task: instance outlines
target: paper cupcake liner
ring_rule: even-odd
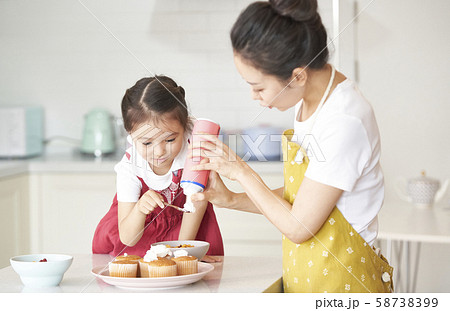
[[[139,267],[140,273],[140,277],[147,278],[149,277],[148,267],[148,263],[147,262],[143,262],[139,261]]]
[[[148,265],[148,269],[149,277],[163,277],[176,276],[177,274],[177,267],[176,265],[164,266],[152,266]]]
[[[140,269],[141,271],[140,267],[140,263],[139,259],[126,259],[126,257],[124,258],[117,259],[114,261],[122,261],[127,260],[133,262],[135,262],[137,264],[137,268],[136,277],[140,277],[141,276]]]
[[[186,275],[191,274],[198,273],[198,260],[191,260],[189,261],[176,261],[177,267],[177,274],[180,275]]]
[[[137,264],[117,264],[111,263],[109,266],[109,272],[110,276],[115,277],[136,277],[137,275]]]

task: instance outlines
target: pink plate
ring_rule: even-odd
[[[93,268],[91,272],[94,275],[98,278],[111,285],[122,288],[131,289],[168,288],[173,287],[177,287],[197,282],[214,269],[213,265],[207,263],[199,262],[198,265],[198,273],[194,274],[170,277],[152,278],[129,278],[113,277],[109,276],[109,272],[107,266],[101,266]]]

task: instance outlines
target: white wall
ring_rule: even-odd
[[[371,102],[375,110],[382,138],[382,163],[388,188],[387,199],[395,195],[391,189],[397,176],[412,177],[419,176],[422,169],[430,176],[443,180],[450,177],[450,145],[449,141],[450,127],[450,94],[449,90],[450,74],[450,43],[448,39],[450,34],[450,21],[448,14],[450,10],[450,1],[436,0],[426,2],[419,0],[376,0],[363,12],[358,20],[357,32],[359,72],[359,85],[365,95]],[[370,1],[359,0],[361,9]]]
[[[81,138],[83,123],[83,115],[95,106],[105,107],[116,115],[120,116],[120,103],[125,90],[142,77],[154,74],[165,74],[173,78],[185,88],[192,115],[218,120],[225,129],[236,129],[244,127],[263,109],[250,99],[249,88],[237,73],[233,63],[229,32],[240,11],[252,1],[244,0],[133,0],[129,1],[113,0],[42,0],[38,1],[16,0],[0,0],[0,104],[35,104],[44,106],[46,115],[46,138],[58,135]],[[291,114],[287,115],[276,111],[266,111],[260,115],[252,125],[267,123],[284,127],[289,126]],[[325,0],[323,4],[324,18],[331,28],[331,1]]]
[[[80,0],[87,8],[77,1],[65,0],[0,0],[0,104],[36,104],[44,106],[46,114],[46,136],[62,135],[81,138],[84,114],[93,107],[102,106],[119,116],[122,95],[138,78],[155,73],[163,73],[175,78],[186,90],[193,115],[218,119],[226,129],[242,128],[262,109],[250,99],[249,90],[234,68],[228,35],[230,27],[240,11],[251,1],[245,0],[176,0],[130,1]],[[374,107],[382,136],[383,162],[388,188],[387,197],[393,196],[392,185],[396,175],[408,177],[417,176],[423,168],[431,175],[442,180],[450,175],[449,154],[450,145],[443,135],[450,132],[447,84],[450,78],[449,63],[450,42],[448,38],[450,2],[443,0],[433,0],[433,5],[425,5],[421,0],[376,0],[359,16],[357,31],[357,57],[359,64],[359,85]],[[290,126],[290,118],[285,114],[272,110],[261,114],[254,124],[266,122],[284,127]],[[321,0],[323,17],[332,38],[331,0]],[[341,46],[344,69],[351,68],[347,38]],[[345,15],[341,22],[341,28],[349,22],[351,16]],[[111,35],[88,10],[92,12],[115,36]],[[358,0],[361,10],[370,0]],[[343,38],[353,31],[350,26],[339,38]]]
[[[382,137],[382,165],[384,170],[386,186],[386,200],[394,200],[396,196],[393,187],[397,176],[403,176],[409,178],[418,176],[423,168],[428,175],[441,180],[450,177],[450,145],[449,141],[450,127],[450,94],[449,90],[450,74],[450,37],[450,2],[446,0],[423,1],[419,0],[374,0],[358,19],[357,27],[357,57],[359,64],[359,86],[374,107]],[[450,255],[450,245],[434,244],[426,244],[422,247],[417,289],[422,292],[450,292],[450,270],[447,263]],[[358,0],[359,9],[364,8],[371,0]],[[443,205],[450,208],[449,191]]]

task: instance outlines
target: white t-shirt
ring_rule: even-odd
[[[313,115],[303,122],[299,122],[297,118],[303,101],[299,102],[295,108],[294,133],[293,139],[302,144],[307,151],[310,162],[305,174],[306,177],[320,183],[344,190],[343,194],[337,203],[337,207],[346,219],[368,244],[373,245],[378,233],[378,222],[377,215],[384,201],[384,182],[382,170],[379,162],[380,158],[380,136],[374,113],[370,104],[362,95],[354,82],[348,79],[337,85],[317,115],[317,109]],[[314,120],[316,119],[312,128],[311,135],[307,135]]]
[[[129,135],[126,139],[130,146],[122,159],[114,168],[117,174],[116,187],[117,185],[117,200],[120,202],[136,202],[139,200],[142,187],[142,182],[137,178],[140,177],[150,189],[160,191],[170,187],[172,183],[172,173],[183,168],[188,149],[188,143],[186,140],[183,146],[179,153],[174,160],[169,171],[164,175],[158,175],[154,173],[146,160],[138,153]]]

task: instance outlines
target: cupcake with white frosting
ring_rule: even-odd
[[[154,253],[157,257],[162,258],[168,258],[172,257],[172,253],[165,245],[160,244],[151,246],[149,251]]]
[[[178,250],[174,252],[174,258],[171,259],[176,263],[177,269],[177,274],[180,275],[186,275],[191,274],[198,273],[198,259],[194,256],[189,256],[188,252],[185,250]]]
[[[139,262],[141,274],[141,277],[159,277],[176,276],[177,272],[176,263],[169,258],[173,253],[163,245],[158,245],[156,246],[152,246],[150,250],[146,252],[146,254]]]

